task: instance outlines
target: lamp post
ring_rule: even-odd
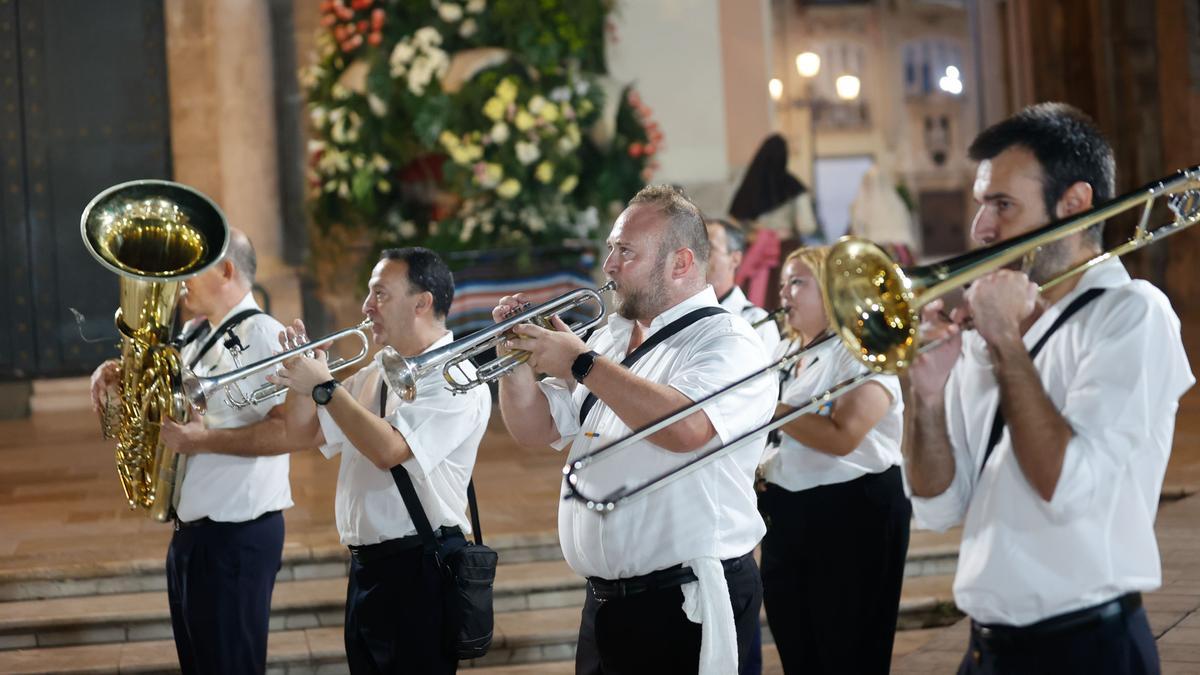
[[[821,57],[814,52],[802,52],[795,57],[795,67],[803,83],[802,95],[797,98],[791,98],[786,102],[790,107],[807,109],[808,117],[808,145],[810,157],[810,188],[813,195],[814,215],[817,219],[818,227],[822,231],[819,214],[816,210],[817,176],[816,119],[821,107],[829,103],[816,94],[814,82],[821,69]],[[861,82],[857,76],[844,74],[835,79],[835,90],[839,99],[846,101],[856,100],[860,94]],[[768,91],[772,99],[778,103],[783,100],[783,82],[776,77],[768,82]]]

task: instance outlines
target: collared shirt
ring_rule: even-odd
[[[251,457],[206,453],[189,457],[186,462],[176,512],[179,520],[187,522],[204,518],[224,522],[245,522],[265,513],[293,507],[289,481],[290,455]],[[257,314],[242,321],[232,330],[245,348],[237,360],[244,366],[272,356],[278,346],[278,334],[284,327],[268,314]],[[229,405],[221,391],[212,396],[202,419],[206,429],[241,428],[261,421],[282,398],[236,409]],[[194,367],[193,372],[199,377],[223,374],[238,367],[224,344],[225,336],[217,340]],[[259,308],[249,293],[209,330],[215,330],[228,319],[245,310]],[[240,389],[248,394],[266,383],[267,370],[240,381]],[[185,363],[190,363],[212,335],[194,341],[183,348],[181,355]]]
[[[765,463],[765,479],[787,490],[800,491],[819,486],[846,482],[867,474],[879,473],[902,463],[900,447],[902,435],[903,403],[897,376],[880,376],[871,381],[884,387],[891,401],[886,414],[865,436],[859,446],[845,456],[839,456],[809,448],[783,431],[779,450]],[[802,359],[798,374],[793,370],[783,376],[781,403],[797,407],[808,403],[811,398],[864,371],[866,367],[838,340],[831,340],[816,347]],[[780,343],[773,357],[777,360],[799,348],[797,339]],[[819,410],[817,414],[828,415],[834,401]]]
[[[733,558],[751,551],[765,532],[753,488],[753,476],[765,443],[764,439],[746,445],[669,484],[623,504],[603,517],[572,498],[559,501],[559,533],[565,559],[577,574],[612,579],[629,578],[702,557]],[[760,340],[744,320],[727,313],[701,319],[647,352],[632,368],[633,375],[672,387],[694,401],[767,364]],[[775,379],[765,375],[704,409],[717,435],[696,452],[673,453],[644,440],[594,463],[578,475],[580,489],[588,495],[606,495],[621,485],[635,486],[688,462],[704,451],[725,443],[766,422],[773,412],[776,393]],[[586,386],[551,378],[541,382],[560,438],[554,445],[559,450],[571,444],[571,459],[628,435],[631,431],[603,401],[597,402],[581,429],[577,415],[588,391]],[[617,363],[625,358],[634,322],[611,314],[606,325],[590,337],[590,348]],[[711,286],[653,318],[645,338],[696,308],[718,305]]]
[[[470,533],[466,492],[480,444],[491,413],[491,394],[486,386],[477,387],[464,394],[455,395],[446,389],[443,377],[432,375],[419,380],[415,400],[406,403],[389,388],[385,420],[401,434],[414,456],[402,463],[410,475],[418,497],[432,528],[456,526]],[[379,468],[351,443],[324,406],[318,408],[318,417],[326,443],[319,449],[328,459],[341,454],[335,501],[335,519],[341,542],[346,545],[369,545],[418,533],[390,472]],[[378,415],[383,371],[380,351],[372,362],[342,383],[346,391],[364,407]],[[453,342],[453,334],[448,332],[425,351],[430,351]],[[474,369],[468,362],[462,365],[467,376],[474,376]]]
[[[1025,346],[1031,349],[1074,298],[1091,287],[1108,289],[1064,323],[1033,361],[1047,396],[1073,430],[1052,499],[1047,503],[1036,493],[1020,469],[1007,427],[980,476],[981,463],[1000,396],[986,343],[975,331],[964,334],[962,355],[954,367],[946,387],[946,416],[956,465],[954,481],[942,495],[911,499],[919,526],[943,530],[965,519],[954,589],[957,606],[979,622],[1020,626],[1106,601],[1127,592],[1152,590],[1161,584],[1161,566],[1153,527],[1163,478],[1171,448],[1179,397],[1195,382],[1181,341],[1179,321],[1165,296],[1147,281],[1131,281],[1120,261],[1112,259],[1085,272],[1074,290],[1042,314],[1024,335]]]
[[[725,297],[720,300],[720,306],[735,315],[740,316],[748,322],[752,324],[768,316],[768,311],[752,304],[739,286],[734,285],[732,289]],[[767,321],[755,329],[763,343],[766,355],[775,351],[781,339],[777,323],[773,321]]]

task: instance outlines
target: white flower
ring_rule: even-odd
[[[431,80],[434,73],[434,69],[433,65],[429,59],[422,56],[414,60],[408,78],[408,88],[414,94],[419,96],[423,95],[425,88]]]
[[[351,91],[347,88],[340,84],[335,83],[331,88],[331,92],[334,98],[338,100],[344,100],[349,99],[351,95]]]
[[[392,52],[389,59],[390,70],[392,77],[398,77],[404,73],[407,65],[416,54],[416,48],[406,39],[397,43]]]
[[[508,125],[501,121],[494,124],[489,133],[493,141],[498,144],[502,144],[507,141],[510,135]]]
[[[459,21],[463,15],[463,10],[457,3],[443,3],[438,6],[437,10],[440,18],[444,21],[451,23]]]
[[[365,158],[361,155],[353,155],[351,162],[352,166],[356,169],[362,169],[365,164]]]
[[[350,196],[350,189],[348,183],[344,180],[339,182],[337,193],[338,192],[339,197],[347,200]]]
[[[374,154],[371,159],[371,163],[376,170],[382,173],[388,171],[390,168],[390,162],[382,156],[378,154]]]
[[[546,228],[546,224],[544,219],[535,211],[530,211],[524,219],[527,225],[532,232],[543,232]]]
[[[328,112],[324,107],[318,106],[314,106],[310,111],[310,120],[314,128],[319,129],[323,129],[326,123],[328,116]]]
[[[486,5],[486,0],[468,0],[466,7],[467,12],[474,14],[477,14],[483,11]]]
[[[379,117],[384,117],[387,112],[387,106],[385,102],[373,93],[372,93],[367,96],[368,101],[368,105],[373,114]]]
[[[399,226],[398,231],[401,237],[405,239],[411,239],[415,237],[417,233],[416,225],[412,221],[404,220]]]
[[[459,33],[462,38],[469,38],[477,32],[477,24],[473,18],[468,18],[460,24]]]
[[[569,100],[571,93],[569,87],[564,85],[553,88],[550,92],[549,95],[550,100],[560,103]]]
[[[515,146],[517,158],[523,165],[528,165],[536,161],[540,158],[540,150],[536,144],[525,141],[518,141]]]
[[[470,239],[478,222],[476,218],[472,216],[469,216],[464,219],[462,229],[460,232],[460,241],[465,242]]]
[[[561,152],[568,153],[575,149],[577,145],[569,136],[565,135],[558,140],[558,147]]]
[[[442,37],[436,28],[430,26],[426,26],[417,30],[414,34],[413,39],[416,45],[421,48],[426,48],[442,44]]]
[[[539,113],[547,103],[546,99],[539,95],[534,95],[528,103],[528,110],[535,115]]]

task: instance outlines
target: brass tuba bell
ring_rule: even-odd
[[[81,234],[86,248],[102,265],[120,276],[120,304],[114,319],[122,338],[119,402],[104,409],[101,422],[107,437],[116,439],[116,469],[131,509],[146,508],[154,520],[165,521],[171,517],[174,504],[176,478],[182,476],[182,458],[159,442],[159,425],[164,418],[186,421],[188,409],[179,389],[183,370],[179,352],[171,343],[176,306],[183,281],[207,269],[225,254],[230,232],[222,212],[208,197],[184,185],[164,180],[139,180],[111,186],[89,202],[81,217]]]

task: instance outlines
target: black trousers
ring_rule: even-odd
[[[764,603],[769,624],[785,673],[885,674],[889,671],[909,537],[911,506],[904,493],[898,466],[880,473],[866,475],[851,481],[792,492],[770,483],[760,497],[760,507],[769,526],[761,547]]]
[[[588,587],[583,610],[576,656],[576,675],[651,675],[694,674],[698,672],[702,626],[689,620],[682,609],[683,595],[679,586],[650,591],[620,599],[598,600]],[[748,657],[761,606],[762,596],[760,574],[752,555],[748,554],[737,564],[727,567],[726,574],[737,634],[739,663]]]
[[[280,568],[284,534],[284,520],[281,512],[275,511],[248,522],[228,523],[206,521],[176,529],[169,547],[166,564],[169,602],[174,636],[182,673],[189,675],[265,673],[271,598],[277,572]]]
[[[1156,646],[1144,608],[1139,609],[1108,621],[1060,635],[1048,636],[1011,645],[991,645],[972,634],[970,644],[958,671],[962,675],[1159,675],[1160,665]]]
[[[447,597],[445,581],[434,560],[419,546],[382,558],[365,563],[352,555],[348,583],[345,626],[345,644],[350,672],[356,675],[394,674],[439,675],[457,672],[457,656],[452,652],[444,629]],[[447,538],[446,548],[451,551],[466,544],[460,534]]]

